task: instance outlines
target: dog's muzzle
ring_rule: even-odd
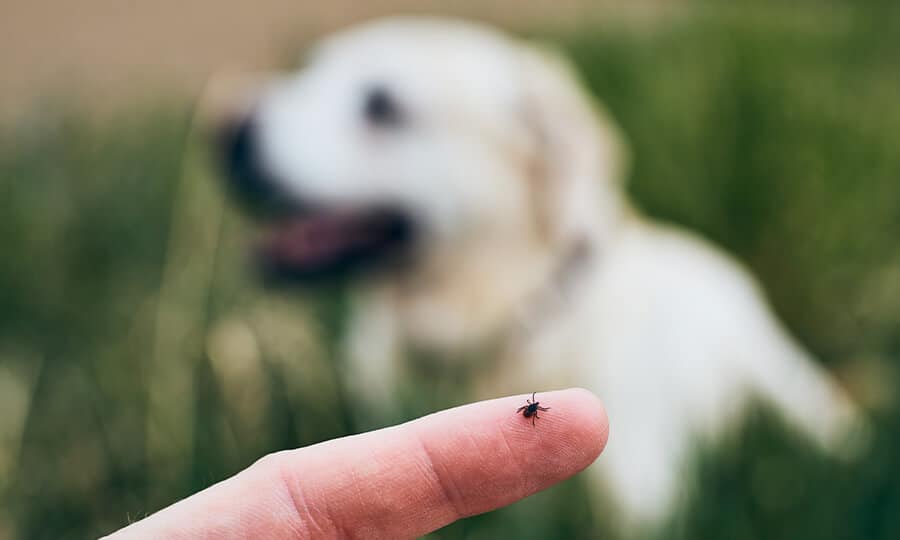
[[[250,116],[228,126],[218,134],[220,162],[223,166],[229,190],[245,211],[262,224],[262,237],[255,250],[256,260],[267,282],[316,282],[326,279],[344,277],[362,272],[395,267],[407,260],[412,248],[415,228],[408,214],[399,209],[381,205],[336,208],[313,204],[284,189],[278,179],[268,171],[260,159],[259,140],[254,119]]]

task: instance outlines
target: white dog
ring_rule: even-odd
[[[631,522],[655,522],[667,516],[677,501],[679,481],[696,438],[714,442],[754,399],[767,400],[793,424],[830,450],[859,419],[855,409],[830,379],[773,318],[753,280],[736,263],[695,236],[641,217],[625,200],[621,183],[623,148],[615,127],[582,90],[570,68],[561,59],[483,27],[454,21],[402,18],[370,23],[332,37],[315,50],[308,65],[297,74],[272,83],[224,140],[234,187],[266,212],[275,216],[260,254],[271,274],[304,280],[369,267],[347,338],[349,380],[371,409],[389,407],[396,382],[402,379],[404,345],[446,351],[491,350],[471,397],[571,385],[586,386],[604,399],[612,425],[609,446],[592,471]]]

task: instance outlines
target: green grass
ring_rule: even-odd
[[[340,436],[353,428],[332,359],[341,317],[340,291],[282,294],[259,289],[244,264],[245,223],[223,201],[190,127],[189,107],[174,105],[143,108],[96,123],[72,106],[35,112],[27,121],[0,129],[0,404],[0,538],[80,538],[105,533],[241,469],[264,453]],[[874,412],[877,429],[872,448],[859,462],[841,465],[820,457],[763,411],[720,450],[700,449],[698,480],[682,513],[665,529],[664,538],[900,538],[900,412],[894,399],[900,352],[900,10],[887,3],[800,3],[796,5],[702,2],[675,17],[647,25],[602,24],[552,38],[565,49],[622,126],[632,145],[631,193],[647,213],[696,229],[742,259],[758,275],[780,316],[808,348],[845,379]],[[595,537],[605,530],[603,518],[592,515],[578,478],[506,509],[460,522],[435,534],[441,538],[514,538]],[[409,415],[451,404],[449,387],[410,398]]]

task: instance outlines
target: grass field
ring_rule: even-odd
[[[224,202],[190,121],[190,105],[170,98],[95,121],[74,103],[36,109],[23,121],[0,130],[0,371],[0,538],[82,538],[108,532],[240,470],[265,453],[343,435],[354,428],[333,357],[342,311],[342,290],[278,293],[260,289],[245,266],[246,223]],[[900,539],[900,411],[895,396],[900,376],[900,9],[889,2],[700,3],[677,17],[646,25],[584,27],[567,35],[537,35],[567,50],[624,130],[633,147],[629,191],[646,213],[696,229],[743,260],[757,274],[786,325],[871,409],[876,429],[869,452],[856,462],[841,465],[818,455],[762,410],[721,449],[699,449],[697,485],[686,486],[686,507],[663,532],[661,538]],[[434,534],[435,538],[594,538],[606,533],[603,515],[593,515],[578,478],[506,509],[460,522]],[[410,417],[454,404],[452,385],[424,378],[406,399]]]

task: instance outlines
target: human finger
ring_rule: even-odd
[[[137,537],[372,538],[414,538],[465,517],[505,506],[572,476],[593,462],[605,446],[609,426],[602,406],[594,394],[579,388],[537,394],[542,406],[553,406],[551,411],[541,412],[537,423],[515,412],[527,396],[520,395],[474,403],[436,413],[401,425],[267,456],[241,473],[116,533],[113,538]]]

